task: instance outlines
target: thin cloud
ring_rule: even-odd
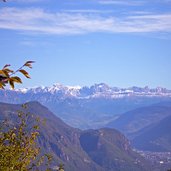
[[[97,13],[101,14],[112,13],[114,12],[111,10],[102,10],[88,9],[77,9],[75,10],[62,10],[62,12],[71,13],[90,13],[99,14]]]
[[[105,5],[117,5],[132,6],[139,6],[144,4],[144,2],[139,0],[140,1],[128,0],[100,0],[99,3]]]
[[[171,3],[171,0],[156,0],[153,2],[160,3]]]
[[[20,3],[34,3],[43,2],[45,0],[8,0],[8,2],[14,2],[17,3],[15,2]]]
[[[37,33],[50,34],[66,35],[71,34],[82,34],[95,32],[114,33],[137,33],[160,32],[171,32],[171,14],[163,14],[157,15],[153,14],[149,15],[137,15],[139,14],[134,15],[118,17],[119,16],[102,16],[98,13],[92,14],[81,13],[77,13],[71,14],[73,13],[63,12],[53,13],[47,12],[41,9],[29,8],[31,9],[8,8],[4,8],[0,10],[0,28],[5,29]]]
[[[103,5],[113,5],[128,6],[142,6],[150,4],[166,4],[164,5],[169,4],[171,3],[171,0],[149,0],[151,1],[147,0],[98,0],[98,4],[99,3]]]

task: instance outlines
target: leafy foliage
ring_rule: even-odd
[[[34,61],[27,61],[25,64],[15,71],[11,69],[10,68],[11,65],[8,64],[3,67],[0,71],[0,89],[5,89],[3,88],[7,85],[10,85],[13,90],[14,88],[15,83],[20,83],[21,85],[22,81],[21,78],[15,75],[19,73],[20,73],[26,77],[26,78],[30,78],[30,76],[28,72],[24,69],[25,67],[32,68],[32,63],[34,63]]]
[[[40,170],[51,171],[50,164],[53,158],[50,154],[45,154],[41,156],[40,153],[41,153],[40,149],[37,145],[37,141],[39,134],[39,126],[40,118],[34,118],[34,116],[21,110],[22,111],[18,111],[18,115],[15,123],[12,123],[8,120],[0,121],[0,169],[4,171],[25,171],[34,170],[38,171]],[[0,89],[4,89],[6,85],[10,85],[13,90],[14,88],[14,83],[23,83],[20,77],[15,75],[19,73],[23,74],[26,78],[30,78],[29,73],[24,69],[25,67],[32,68],[32,64],[35,61],[27,61],[25,64],[15,71],[11,69],[9,64],[5,65],[0,71]],[[64,165],[60,165],[60,166],[52,170],[64,171],[63,166]],[[21,107],[26,110],[27,106],[25,104]]]
[[[36,140],[38,135],[39,135],[38,129],[38,125],[37,124],[33,126],[30,131],[26,130],[27,126],[28,114],[24,115],[25,114],[21,111],[18,112],[18,116],[19,120],[17,125],[11,126],[11,124],[7,120],[2,122],[1,124],[0,141],[0,165],[2,170],[28,170],[33,168],[37,164],[32,163],[36,158],[40,151],[40,148],[37,148],[36,145],[35,140]]]
[[[4,171],[19,171],[17,170],[24,171],[34,170],[38,171],[40,170],[51,171],[50,164],[52,160],[52,156],[48,154],[40,155],[40,147],[38,147],[36,141],[39,135],[39,130],[40,118],[35,118],[35,116],[30,113],[26,113],[23,111],[18,111],[18,115],[16,118],[16,122],[12,123],[8,120],[1,121],[0,126],[0,169]],[[62,171],[63,171],[63,166],[61,165],[55,170]],[[22,108],[25,109],[27,108],[27,105],[22,105]]]

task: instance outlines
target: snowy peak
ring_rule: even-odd
[[[61,84],[57,83],[53,85],[54,86],[48,87],[42,86],[30,88],[25,88],[17,89],[16,91],[24,93],[30,93],[28,92],[37,93],[49,93],[53,94],[61,92],[65,93],[68,92],[68,93],[73,91],[77,91],[82,88],[79,86],[74,86],[76,87],[70,86],[65,86]]]
[[[20,89],[16,90],[17,92],[26,93],[32,93],[36,94],[43,93],[47,93],[52,95],[56,95],[59,97],[85,98],[95,98],[99,97],[114,98],[118,98],[128,96],[167,96],[171,97],[171,90],[169,90],[165,88],[159,87],[151,89],[147,86],[143,88],[134,86],[133,87],[125,88],[111,87],[104,83],[96,84],[93,85],[89,87],[87,86],[82,87],[80,86],[65,86],[61,84],[57,83],[50,87],[46,87],[40,86],[42,87],[28,88]]]

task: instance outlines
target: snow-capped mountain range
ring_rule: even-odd
[[[29,93],[37,94],[42,93],[47,93],[51,94],[56,95],[59,97],[68,98],[66,97],[77,98],[96,98],[100,97],[113,98],[119,98],[131,96],[150,96],[148,97],[155,96],[167,96],[171,97],[171,90],[169,90],[165,88],[160,87],[154,88],[150,88],[147,86],[143,88],[134,86],[129,88],[125,88],[111,87],[104,83],[96,84],[93,85],[89,87],[87,86],[82,86],[84,87],[78,86],[65,86],[61,84],[57,83],[50,87],[45,87],[43,86],[31,88],[25,88],[14,90],[17,92],[26,94]]]
[[[49,108],[53,112],[67,123],[70,125],[84,129],[91,128],[98,128],[103,126],[117,117],[126,112],[140,107],[146,106],[157,103],[171,101],[171,90],[166,90],[168,89],[159,87],[151,89],[153,88],[143,87],[145,88],[135,87],[125,88],[111,87],[103,83],[99,83],[101,84],[96,84],[89,87],[87,86],[79,87],[81,86],[70,87],[72,86],[65,86],[61,84],[55,84],[50,87],[42,87],[26,88],[11,90],[0,90],[0,102],[10,103],[17,104],[25,103],[31,101],[37,101]]]

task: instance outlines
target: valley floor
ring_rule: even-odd
[[[140,151],[136,150],[136,152],[137,152],[142,156],[144,157],[151,162],[154,169],[154,171],[166,171],[170,169],[171,169],[171,152],[156,152],[144,151]]]

